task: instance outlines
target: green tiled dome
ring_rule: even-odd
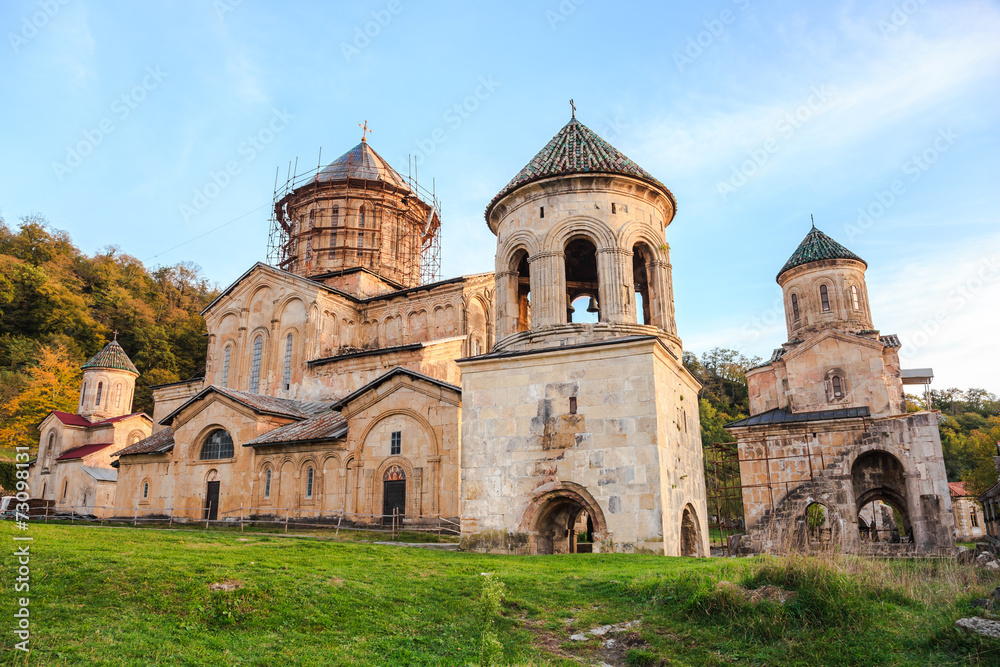
[[[502,198],[525,184],[545,178],[561,175],[578,174],[617,174],[635,177],[653,185],[666,192],[676,208],[676,202],[667,187],[579,121],[574,116],[547,144],[490,202],[486,210],[487,219],[494,205]]]
[[[102,350],[89,360],[82,367],[83,369],[92,368],[104,368],[128,371],[139,375],[138,371],[117,341],[113,340],[106,345]]]
[[[850,259],[862,262],[867,268],[867,263],[862,259],[824,233],[813,226],[809,232],[779,272],[778,277],[787,271],[798,266],[817,261],[832,259]]]

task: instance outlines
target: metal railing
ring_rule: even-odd
[[[211,506],[190,506],[156,507],[141,505],[130,508],[88,505],[72,505],[65,509],[58,509],[51,505],[30,509],[28,516],[34,520],[100,524],[129,524],[136,526],[143,524],[204,524],[206,529],[212,526],[234,527],[238,524],[242,533],[247,526],[279,525],[286,534],[289,528],[333,528],[335,538],[341,529],[390,534],[394,540],[403,532],[418,532],[435,534],[439,537],[460,535],[461,529],[460,521],[440,515],[405,515],[396,510],[391,514],[367,514],[338,511],[325,513],[317,509],[270,507],[242,507],[217,513],[216,518],[211,518]]]

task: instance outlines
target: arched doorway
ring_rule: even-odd
[[[703,557],[702,541],[699,524],[694,508],[689,503],[683,510],[681,525],[681,555],[687,557]]]
[[[585,553],[599,550],[600,541],[606,533],[606,524],[601,508],[584,488],[571,483],[545,486],[531,504],[525,515],[522,525],[529,533],[533,554]],[[588,546],[579,548],[581,543]],[[590,541],[583,542],[580,538]]]
[[[904,467],[901,462],[891,454],[880,450],[873,450],[858,457],[852,467],[852,478],[860,537],[871,542],[900,542],[913,541],[909,513],[909,504],[906,492]]]
[[[383,475],[383,523],[393,523],[394,519],[398,522],[405,514],[406,486],[406,477],[403,468],[398,465],[391,465]]]
[[[220,498],[221,483],[217,471],[213,469],[206,476],[206,502],[204,519],[214,521],[218,519],[218,514]]]

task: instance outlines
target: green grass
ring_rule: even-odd
[[[1000,643],[965,636],[951,627],[956,618],[976,614],[967,603],[1000,585],[1000,576],[949,561],[870,561],[859,559],[677,559],[652,556],[604,554],[533,557],[457,553],[216,530],[146,530],[118,527],[33,525],[31,576],[32,654],[12,650],[12,523],[2,522],[4,593],[0,596],[1,664],[21,665],[479,665],[485,630],[490,654],[502,655],[501,664],[563,665],[594,664],[599,660],[625,665],[1000,665]],[[600,625],[642,619],[622,652],[610,657],[595,638],[582,642],[569,641],[569,635]],[[735,586],[717,586],[723,579],[752,590],[766,584],[797,593],[786,605],[747,601]],[[231,592],[210,592],[210,583],[236,580],[243,587]],[[483,594],[486,571],[501,583]]]

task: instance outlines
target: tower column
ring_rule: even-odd
[[[630,321],[629,313],[634,287],[631,266],[631,252],[618,248],[599,248],[597,252],[599,282],[601,321],[611,323],[629,323],[635,321],[634,312]]]
[[[655,276],[655,287],[657,295],[653,302],[659,304],[657,311],[653,316],[654,324],[672,334],[676,334],[676,326],[674,316],[674,302],[672,284],[672,265],[668,261],[652,261],[647,268],[647,275]]]
[[[528,258],[530,269],[530,280],[532,299],[531,328],[563,323],[566,321],[567,303],[564,264],[564,253],[557,251],[544,251]]]
[[[496,292],[497,296],[496,319],[496,325],[498,338],[502,338],[515,333],[517,320],[517,285],[518,273],[514,271],[498,271],[495,275]]]

